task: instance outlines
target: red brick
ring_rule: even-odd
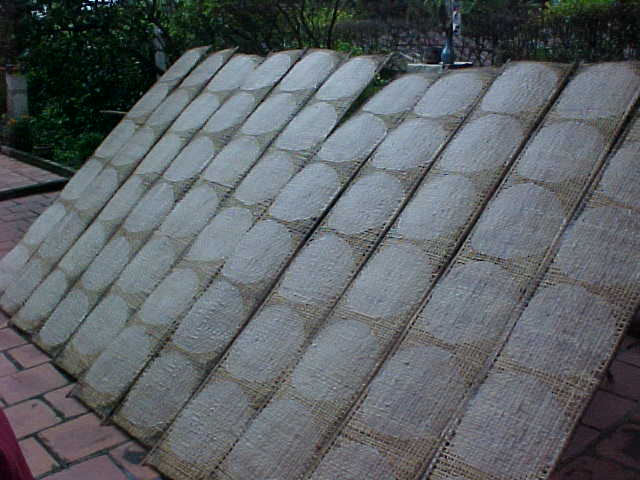
[[[638,474],[622,467],[607,459],[603,459],[587,456],[583,456],[555,471],[549,478],[549,480],[638,480]]]
[[[577,456],[582,453],[587,446],[597,438],[600,433],[598,430],[584,425],[579,425],[575,430],[572,435],[562,454],[561,459],[565,459]]]
[[[44,397],[51,405],[66,417],[76,416],[87,412],[87,409],[77,400],[71,397],[67,397],[67,394],[73,389],[74,385],[72,384],[62,388],[46,394]]]
[[[636,406],[636,402],[613,394],[602,390],[598,390],[592,399],[590,404],[582,418],[582,422],[587,425],[600,429],[604,429],[614,425],[622,421],[627,413]]]
[[[9,404],[13,404],[63,386],[69,383],[64,376],[59,373],[50,363],[48,363],[29,369],[20,371],[14,374],[0,378],[0,396]]]
[[[596,448],[597,453],[605,457],[610,458],[626,466],[631,467],[636,469],[640,469],[640,425],[627,423],[616,430],[613,434],[599,442]]]
[[[640,367],[614,360],[611,364],[609,370],[613,380],[606,379],[603,383],[603,388],[624,397],[640,400]]]
[[[159,478],[159,474],[153,469],[142,465],[141,463],[148,451],[143,447],[135,442],[129,442],[111,451],[110,454],[114,461],[133,475],[136,480],[154,480]]]
[[[9,157],[3,156],[0,159],[7,159],[0,162],[0,189],[11,188],[27,185],[48,180],[60,178],[59,176],[31,165],[27,165]]]
[[[25,339],[11,328],[4,328],[0,330],[0,351],[6,350],[27,343]]]
[[[40,400],[28,400],[28,401],[15,405],[4,410],[8,418],[17,437],[21,438],[49,427],[58,423],[59,419],[50,407]]]
[[[6,327],[9,323],[9,318],[4,312],[0,310],[0,328],[2,328]]]
[[[58,464],[37,440],[33,436],[19,442],[20,447],[24,455],[32,474],[36,477],[49,472],[58,466]]]
[[[124,473],[116,466],[108,456],[102,455],[75,465],[66,470],[54,474],[46,477],[46,480],[128,480]]]
[[[13,363],[3,354],[0,354],[0,377],[13,374],[18,370]]]
[[[13,349],[8,352],[9,355],[24,368],[29,368],[50,361],[50,357],[44,353],[38,348],[30,343]]]
[[[116,428],[108,426],[101,426],[98,418],[92,414],[87,414],[41,432],[39,436],[50,449],[67,462],[71,462],[122,443],[128,439]]]

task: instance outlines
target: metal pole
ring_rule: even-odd
[[[453,0],[447,0],[447,4],[448,18],[446,32],[446,42],[444,47],[441,53],[441,62],[445,65],[453,65],[455,61],[455,55],[453,39],[454,28],[453,25]]]

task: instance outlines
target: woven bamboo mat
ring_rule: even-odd
[[[67,371],[80,379],[74,395],[153,449],[148,461],[173,479],[252,479],[536,480],[547,478],[639,303],[640,158],[639,65],[631,62],[581,66],[517,61],[499,69],[478,69],[400,76],[367,100],[358,102],[387,60],[384,56],[348,57],[328,50],[291,50],[260,57],[199,48],[185,53],[132,109],[11,253],[0,262],[0,307]]]

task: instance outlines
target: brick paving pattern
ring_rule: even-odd
[[[67,396],[73,385],[72,380],[53,366],[51,359],[10,326],[6,317],[0,311],[0,402],[19,438],[19,442],[35,478],[51,480],[161,480],[160,476],[153,469],[140,465],[147,451],[114,426],[101,426],[99,419],[76,400]],[[551,480],[640,480],[640,340],[627,335],[610,368],[610,377],[598,390],[567,446]],[[55,194],[45,194],[0,202],[0,257],[10,250],[32,222],[55,198]],[[0,189],[16,177],[3,178],[4,165],[17,163],[0,154]]]
[[[57,194],[55,193],[48,193],[50,194],[37,195],[8,200],[0,201],[0,258],[13,248],[13,247],[22,237],[31,224],[53,201]]]
[[[640,339],[628,335],[623,341],[619,350],[609,369],[610,374],[597,391],[563,453],[562,459],[549,480],[640,480]]]
[[[0,190],[20,187],[32,184],[44,182],[63,178],[57,175],[41,169],[15,160],[3,154],[0,154]]]
[[[73,386],[72,380],[53,366],[50,358],[11,327],[7,325],[7,318],[0,312],[0,403],[14,430],[33,474],[37,479],[62,480],[160,480],[160,476],[153,469],[140,465],[147,452],[116,427],[100,424],[100,420],[78,401],[67,396]]]
[[[140,465],[147,451],[114,426],[101,426],[99,419],[76,400],[67,396],[73,386],[71,379],[54,367],[49,357],[15,330],[8,326],[8,319],[0,311],[0,404],[19,439],[19,443],[35,478],[53,480],[161,480],[159,474],[150,468]],[[0,259],[14,246],[37,216],[54,201],[57,194],[52,193],[0,201]],[[0,153],[0,190],[61,178],[56,175],[16,161]]]

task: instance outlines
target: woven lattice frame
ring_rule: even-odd
[[[180,113],[203,88],[207,78],[218,70],[232,54],[234,50],[226,50],[210,56],[181,81],[177,88],[173,88],[182,75],[168,73],[169,82],[159,81],[167,97],[160,95],[148,107],[155,107],[148,116],[135,117],[144,120],[144,125],[127,130],[123,144],[111,158],[101,159],[96,156],[89,160],[66,186],[54,204],[48,210],[57,211],[53,225],[48,225],[48,232],[44,238],[31,248],[32,254],[20,274],[6,290],[0,302],[0,306],[9,314],[15,313],[95,217],[142,160],[145,155],[162,136]],[[204,50],[192,52],[189,58],[195,61]],[[188,73],[191,63],[180,62],[183,66],[182,73]],[[138,112],[138,107],[134,106],[134,113]],[[97,152],[105,151],[99,146]],[[35,223],[31,231],[37,230]],[[107,150],[112,152],[115,148]]]

